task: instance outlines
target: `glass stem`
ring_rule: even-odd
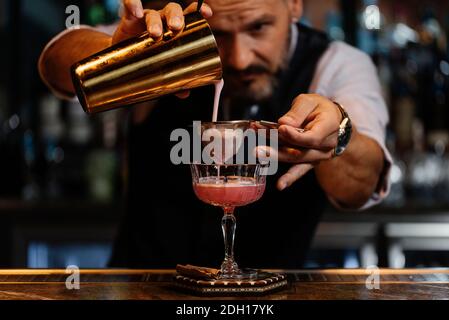
[[[225,257],[221,267],[221,276],[223,277],[230,276],[239,272],[238,266],[234,259],[234,242],[236,226],[236,219],[234,215],[234,207],[223,208],[224,211],[224,215],[222,219],[222,229],[224,238],[225,252]]]

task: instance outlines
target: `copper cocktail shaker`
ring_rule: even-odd
[[[137,37],[126,40],[77,63],[72,68],[72,78],[76,93],[85,112],[91,114],[158,98],[163,96],[209,84],[222,78],[222,67],[216,42],[208,23],[197,11],[185,16],[185,28],[180,32],[165,31],[160,39],[155,40],[145,33]]]

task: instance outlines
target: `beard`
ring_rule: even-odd
[[[223,94],[224,99],[228,101],[233,107],[257,105],[263,104],[269,101],[279,86],[281,77],[285,72],[288,66],[288,50],[285,50],[285,54],[283,56],[279,65],[275,70],[271,70],[270,67],[262,63],[256,63],[243,70],[238,70],[228,67],[224,68],[223,76],[225,83]]]

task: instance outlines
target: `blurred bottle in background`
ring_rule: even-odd
[[[39,184],[37,173],[36,150],[36,138],[34,133],[31,129],[27,129],[24,133],[23,138],[23,154],[25,163],[24,172],[25,179],[22,191],[22,198],[26,201],[31,201],[38,200],[41,196],[41,187]]]
[[[30,125],[25,131],[22,139],[25,181],[21,190],[23,200],[64,200],[113,201],[120,196],[121,187],[120,172],[121,150],[119,146],[123,118],[116,111],[92,116],[85,114],[79,102],[75,99],[67,102],[60,101],[50,93],[43,96],[39,103],[39,124],[35,132]],[[10,122],[16,126],[14,117]]]
[[[44,196],[45,198],[52,199],[57,199],[62,197],[65,193],[63,180],[68,178],[70,176],[70,172],[65,172],[62,167],[64,166],[65,152],[62,145],[65,132],[65,127],[61,115],[62,104],[57,98],[49,94],[42,98],[39,105],[40,129],[40,134],[43,154],[45,161]]]
[[[0,196],[10,198],[20,198],[24,182],[22,149],[21,147],[22,143],[21,120],[18,114],[15,113],[10,116],[3,114],[0,118]]]
[[[91,150],[86,159],[85,173],[87,180],[89,197],[97,201],[113,201],[119,191],[120,179],[120,154],[121,150],[118,146],[119,125],[121,110],[104,113],[99,115],[101,132],[99,132],[101,137],[101,145]],[[81,105],[78,109],[82,111]]]

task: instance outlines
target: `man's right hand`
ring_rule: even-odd
[[[164,23],[171,30],[177,32],[182,30],[184,26],[184,15],[193,12],[197,10],[197,2],[191,3],[184,11],[178,3],[171,2],[165,6],[162,10],[156,11],[157,10],[144,9],[141,0],[123,0],[124,11],[119,25],[112,38],[112,45],[132,37],[137,36],[146,31],[154,38],[159,38],[163,32]],[[207,4],[203,3],[201,9],[201,13],[206,19],[212,16],[212,10]],[[187,98],[189,95],[189,91],[176,93],[179,98]]]
[[[164,23],[170,30],[179,31],[184,27],[184,15],[196,11],[197,7],[197,2],[191,3],[184,11],[179,4],[172,2],[166,5],[163,9],[158,11],[154,10],[144,9],[141,0],[122,0],[123,2],[124,11],[119,25],[112,38],[112,45],[131,37],[139,35],[147,30],[151,36],[158,39],[163,33],[163,25]],[[212,10],[207,4],[202,4],[201,13],[206,19],[212,16]]]

